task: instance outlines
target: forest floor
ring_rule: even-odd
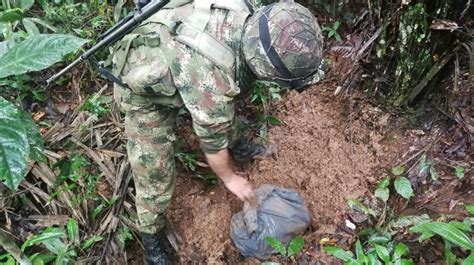
[[[305,242],[304,250],[297,259],[299,263],[322,261],[332,262],[335,260],[320,252],[318,242],[323,238],[333,238],[341,245],[350,245],[354,240],[354,234],[344,232],[344,222],[348,212],[347,200],[360,198],[370,192],[379,180],[387,174],[390,168],[408,158],[416,149],[409,150],[409,146],[418,146],[420,141],[427,142],[430,138],[421,130],[411,130],[400,126],[401,120],[367,101],[364,97],[356,93],[345,96],[334,96],[340,72],[341,65],[333,64],[327,80],[300,93],[294,92],[286,93],[279,102],[272,105],[272,114],[282,121],[283,125],[272,127],[269,132],[268,142],[279,146],[276,157],[259,159],[244,165],[235,165],[238,172],[248,178],[254,187],[269,184],[294,190],[304,198],[312,217],[311,228],[304,234]],[[259,260],[241,257],[230,236],[231,216],[242,209],[242,203],[225,189],[223,185],[210,186],[181,169],[171,207],[168,211],[168,218],[182,239],[178,254],[180,263],[197,262],[212,264],[259,264]],[[191,145],[197,146],[190,127],[185,126],[179,130]],[[274,257],[273,260],[282,262],[281,257]]]

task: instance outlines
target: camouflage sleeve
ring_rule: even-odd
[[[215,153],[228,147],[233,134],[234,108],[233,97],[239,94],[240,90],[235,84],[231,77],[219,69],[207,59],[193,50],[181,44],[177,44],[177,62],[173,76],[174,82],[179,92],[186,107],[191,114],[193,121],[193,127],[195,132],[199,138],[202,150],[206,153]]]

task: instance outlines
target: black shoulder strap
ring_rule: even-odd
[[[259,33],[260,41],[270,61],[275,68],[281,75],[284,79],[291,79],[292,75],[289,69],[285,65],[272,45],[271,40],[268,23],[268,17],[272,9],[273,5],[268,5],[263,8],[262,14],[259,19]]]

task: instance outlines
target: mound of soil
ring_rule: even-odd
[[[370,184],[382,176],[381,172],[398,152],[397,137],[384,135],[376,126],[383,127],[387,122],[387,116],[368,104],[358,101],[357,110],[352,106],[353,100],[333,97],[331,93],[322,89],[334,90],[336,85],[326,82],[300,93],[292,92],[287,94],[274,106],[275,114],[285,125],[272,127],[269,136],[269,142],[278,145],[278,155],[274,158],[258,160],[237,170],[240,174],[247,176],[252,184],[257,187],[263,184],[271,184],[295,190],[303,196],[312,215],[312,229],[305,236],[307,250],[317,234],[334,233],[337,225],[347,207],[346,200],[359,197],[368,191]],[[222,186],[218,185],[207,189],[203,183],[182,175],[178,179],[177,187],[171,208],[168,212],[169,218],[182,238],[182,242],[179,253],[181,263],[192,261],[216,264],[258,263],[258,261],[241,257],[230,237],[230,221],[232,214],[241,210],[241,203]],[[356,117],[353,113],[365,113]]]

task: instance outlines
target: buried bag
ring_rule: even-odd
[[[231,235],[234,242],[240,251],[242,255],[256,257],[260,259],[266,259],[272,254],[276,253],[275,249],[268,245],[265,239],[267,237],[273,237],[279,240],[286,246],[296,234],[301,233],[310,225],[310,216],[302,198],[295,192],[290,190],[269,185],[264,185],[255,190],[257,201],[257,207],[251,207],[249,203],[245,203],[242,211],[233,215],[231,222]]]

